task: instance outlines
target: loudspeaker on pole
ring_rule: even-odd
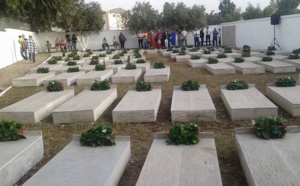
[[[271,18],[271,25],[279,25],[280,23],[280,15],[272,15]]]

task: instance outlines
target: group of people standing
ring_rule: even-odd
[[[117,36],[113,36],[113,42],[112,40],[113,46],[116,48],[114,49],[118,49],[118,47],[120,42],[120,49],[124,49],[125,47],[125,43],[127,40],[123,33],[121,32],[119,36],[119,43],[118,41],[116,37]],[[102,41],[102,49],[105,50],[106,48],[109,49],[109,45],[107,40],[105,36]]]
[[[20,52],[23,59],[27,62],[28,62],[28,59],[34,63],[35,63],[35,53],[37,49],[36,45],[33,39],[32,40],[32,35],[29,35],[29,39],[26,39],[25,35],[23,33],[22,37],[20,34],[18,41],[18,42],[20,45]],[[27,51],[28,53],[28,58],[27,55]]]
[[[215,27],[213,31],[211,31],[208,26],[205,31],[202,27],[201,29],[195,28],[193,32],[192,33],[194,37],[194,46],[196,47],[200,47],[200,43],[201,41],[201,46],[204,46],[204,37],[205,35],[206,46],[211,46],[211,34],[213,37],[213,47],[216,46],[221,46],[221,40],[220,29],[221,31],[220,27],[218,32]]]
[[[71,37],[68,31],[65,36],[65,38],[60,38],[62,39],[56,38],[55,43],[56,52],[57,51],[65,50],[69,51],[76,50],[77,48],[77,38],[75,34],[71,35],[73,36]]]

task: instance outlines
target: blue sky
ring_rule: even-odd
[[[150,2],[151,5],[160,12],[163,10],[163,6],[165,2],[170,2],[168,3],[174,2],[175,4],[178,2],[183,2],[188,6],[190,7],[194,5],[194,4],[199,5],[204,5],[206,8],[206,13],[210,13],[214,9],[216,13],[217,12],[219,11],[218,7],[220,2],[220,0],[183,0],[179,1],[171,0],[173,1],[152,0],[144,1],[146,2]],[[85,2],[89,2],[94,1],[100,3],[103,10],[109,10],[115,8],[122,8],[126,10],[132,9],[132,8],[137,0],[85,0]],[[255,7],[258,3],[262,9],[267,6],[269,5],[270,0],[250,0],[252,1],[246,0],[231,0],[231,2],[234,2],[236,6],[242,8],[242,11],[244,11],[248,4],[248,2],[251,2]],[[139,2],[143,2],[143,0],[141,1]]]

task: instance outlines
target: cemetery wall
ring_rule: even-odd
[[[221,24],[222,28],[226,27],[235,26],[236,31],[235,37],[236,43],[235,41],[236,47],[240,48],[244,45],[248,45],[252,47],[253,50],[263,50],[267,48],[271,43],[274,37],[274,25],[271,25],[270,18],[259,19],[242,21]],[[294,14],[296,15],[281,16],[279,25],[275,25],[276,37],[279,44],[283,51],[287,51],[288,52],[300,47],[299,42],[300,15],[300,14]]]

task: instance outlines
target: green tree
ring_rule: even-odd
[[[210,25],[217,25],[223,23],[225,21],[224,18],[221,17],[218,13],[214,13],[214,11],[210,11],[212,12],[210,14],[206,14],[207,24]]]
[[[263,17],[269,17],[277,11],[277,2],[276,4],[275,0],[271,0],[269,5],[268,6],[264,8],[262,12],[263,12]]]
[[[163,11],[161,15],[162,15],[162,23],[164,27],[168,28],[172,28],[175,22],[174,16],[175,12],[175,5],[174,3],[170,3],[166,2],[163,7]]]
[[[137,32],[140,30],[149,30],[161,26],[161,17],[158,12],[158,11],[153,8],[149,2],[136,2],[135,6],[133,7],[131,11],[128,11],[123,14],[122,15],[123,24],[124,24],[126,28],[130,29],[132,31]]]
[[[276,1],[277,3],[278,9],[275,13],[275,14],[280,15],[287,15],[300,13],[300,10],[296,8],[299,6],[300,2],[300,0],[278,0]]]
[[[250,3],[248,3],[248,5],[244,13],[243,12],[243,16],[244,20],[255,19],[261,18],[263,17],[263,13],[258,4],[257,7],[255,7]]]
[[[229,0],[221,0],[220,5],[219,3],[219,7],[220,13],[219,11],[220,16],[224,18],[225,22],[228,22],[237,21],[241,19],[241,13],[240,15],[241,10],[236,8],[236,5],[232,2]]]

